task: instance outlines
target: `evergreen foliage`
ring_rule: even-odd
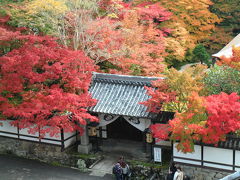
[[[202,65],[203,63],[209,66],[210,55],[208,53],[205,48],[202,44],[198,44],[194,49],[193,52],[193,60],[196,62],[201,62]]]

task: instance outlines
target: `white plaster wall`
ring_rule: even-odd
[[[41,142],[52,144],[59,145],[61,145],[61,142],[48,140],[41,139]]]
[[[76,135],[76,132],[70,132],[68,133],[64,132],[64,140],[72,136],[74,137],[71,138],[69,139],[64,142],[64,146],[65,148],[68,147],[76,142],[76,136],[75,136],[72,135]]]
[[[217,148],[213,147],[208,147],[204,146],[204,156],[203,160],[205,161],[209,161],[219,163],[232,165],[233,163],[233,151],[228,149]]]
[[[19,138],[22,139],[26,140],[39,142],[39,138],[38,137],[36,138],[23,136],[20,135]]]
[[[10,137],[15,138],[19,138],[17,137],[19,136],[10,134],[4,133],[0,133],[0,136]]]
[[[67,132],[69,133],[64,132],[64,139],[66,139],[70,137],[71,137],[71,136],[76,134],[75,130],[74,132]],[[76,137],[75,136],[75,138],[76,138]]]
[[[235,165],[240,166],[240,151],[237,151],[236,149],[235,154]],[[240,168],[239,167],[239,169],[240,169]]]
[[[209,163],[204,163],[203,165],[208,167],[212,167],[221,169],[232,170],[232,167],[222,165],[218,165]]]
[[[30,141],[37,141],[38,143],[39,139],[39,133],[37,132],[34,134],[32,134],[28,133],[28,128],[23,128],[25,129],[19,129],[19,138],[22,139]],[[2,126],[0,126],[0,131],[4,131],[14,133],[18,133],[18,132],[16,127],[10,125],[11,120],[0,120],[0,123],[2,123]],[[59,129],[59,134],[56,138],[56,136],[51,137],[47,132],[44,137],[44,138],[48,138],[49,140],[42,139],[39,141],[43,142],[52,144],[61,145],[61,142],[53,141],[51,140],[61,140],[61,136],[60,131]],[[71,138],[67,141],[65,143],[65,147],[67,147],[71,145],[76,142],[76,137],[72,137],[74,138]],[[18,138],[18,135],[14,135],[5,133],[0,133],[1,136],[9,137]],[[76,133],[74,132],[72,133],[64,133],[64,139],[66,139]],[[26,135],[33,136],[35,137],[27,137],[22,135]],[[33,138],[36,137],[38,138]]]
[[[22,139],[31,141],[35,141],[39,142],[39,133],[37,132],[34,134],[32,134],[28,133],[28,128],[23,128],[25,129],[19,129],[19,134],[20,134],[19,138]],[[27,137],[22,135],[35,136],[33,137]]]
[[[201,160],[201,146],[197,145],[194,145],[194,149],[195,151],[191,153],[183,153],[179,151],[180,152],[178,152],[176,147],[177,143],[174,143],[173,148],[173,156],[187,158],[199,160]]]
[[[193,161],[189,160],[185,160],[177,158],[173,158],[175,159],[172,161],[176,162],[180,162],[184,163],[197,165],[201,165],[201,162]]]
[[[0,120],[0,122],[2,125],[3,126],[0,125],[0,131],[5,131],[13,133],[17,133],[17,127],[11,126],[10,124],[11,120]]]
[[[69,139],[64,142],[64,148],[66,148],[75,143],[76,141],[76,137],[75,136]]]
[[[240,168],[235,168],[236,171],[240,171]]]
[[[105,131],[102,131],[102,134],[103,138],[107,138],[107,127],[106,126],[102,126],[102,129]]]
[[[12,121],[8,120],[0,120],[0,123],[3,125],[0,125],[0,131],[4,131],[13,133],[17,133],[17,128],[13,126],[12,127],[9,123]],[[10,134],[4,133],[0,133],[1,136],[10,137],[16,138],[19,136]]]
[[[39,133],[37,132],[34,134],[32,134],[28,133],[28,128],[23,128],[25,129],[20,129],[19,132],[20,135],[27,135],[37,137],[39,137]]]

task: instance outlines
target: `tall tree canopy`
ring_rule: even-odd
[[[25,6],[14,8],[8,12],[12,15],[11,22],[13,24],[23,25],[28,27],[37,33],[51,34],[57,36],[63,44],[75,50],[80,49],[97,64],[106,68],[105,64],[110,64],[116,69],[112,70],[108,67],[110,72],[115,72],[127,74],[144,75],[159,75],[165,67],[163,60],[166,55],[165,50],[165,40],[164,36],[169,30],[165,28],[158,28],[156,22],[162,22],[168,20],[171,14],[157,3],[148,3],[140,4],[136,6],[131,3],[126,3],[119,0],[104,0],[100,1],[74,0],[66,1],[48,0],[49,3],[39,6],[40,0],[35,0],[25,3]]]
[[[237,94],[240,95],[240,71],[233,68],[228,67],[224,66],[217,66],[215,65],[214,67],[210,68],[203,80],[204,82],[205,87],[210,95],[213,94],[218,94],[222,92],[224,92],[228,94],[230,94],[233,92],[239,93]]]
[[[95,70],[93,61],[85,56],[83,52],[79,51],[73,51],[58,45],[54,38],[46,36],[23,35],[18,32],[11,32],[5,29],[4,34],[0,34],[0,43],[12,40],[12,34],[17,35],[13,38],[20,43],[20,47],[9,52],[0,58],[0,110],[2,118],[9,118],[14,120],[12,124],[21,128],[29,128],[31,133],[40,131],[42,135],[48,132],[52,136],[58,133],[61,128],[68,132],[72,132],[77,130],[82,132],[82,126],[85,125],[87,120],[94,121],[99,120],[87,112],[86,108],[95,104],[96,102],[87,91],[91,80],[91,72]]]
[[[184,77],[185,82],[181,80],[180,72],[167,75],[166,79],[153,83],[157,90],[148,89],[149,93],[152,97],[147,101],[143,103],[148,106],[150,111],[159,112],[163,110],[170,110],[176,112],[174,119],[170,120],[168,124],[156,124],[151,126],[154,136],[159,139],[170,139],[179,142],[177,146],[178,150],[185,152],[192,152],[194,149],[194,141],[201,141],[205,143],[213,144],[217,145],[218,141],[224,141],[229,133],[238,133],[240,128],[240,106],[239,85],[238,52],[233,47],[233,56],[230,58],[224,58],[220,63],[225,66],[219,67],[214,67],[207,71],[192,71],[194,76],[191,77],[191,73],[187,73],[191,78]]]
[[[240,34],[240,27],[239,29],[240,23],[240,12],[239,8],[240,4],[240,1],[236,0],[212,0],[213,3],[215,3],[211,5],[211,12],[212,12],[218,15],[222,20],[222,21],[219,25],[224,28],[227,32],[229,32],[234,36],[236,36],[239,32]]]
[[[168,129],[171,134],[169,138],[172,140],[180,140],[177,146],[178,150],[185,152],[191,152],[194,150],[193,146],[195,141],[201,141],[208,144],[216,144],[220,141],[224,141],[227,134],[237,132],[240,128],[240,96],[235,93],[229,95],[225,93],[221,93],[217,95],[212,95],[204,97],[194,93],[189,98],[189,102],[188,107],[186,111],[182,113],[177,113],[174,119],[170,120]],[[160,131],[154,131],[154,135],[158,138],[162,138]],[[162,125],[158,124],[153,125],[153,129],[156,130]]]
[[[195,0],[151,0],[154,2],[158,2],[164,7],[168,10],[173,13],[171,20],[161,24],[162,25],[171,29],[172,31],[169,37],[166,38],[167,42],[167,49],[170,55],[171,55],[171,59],[177,59],[181,61],[184,60],[184,56],[188,48],[189,49],[193,49],[197,43],[201,42],[204,39],[209,37],[215,29],[215,24],[220,23],[220,19],[214,14],[209,11],[209,7],[213,3],[209,0],[201,0],[203,1]],[[145,0],[139,0],[141,2]]]
[[[206,67],[202,65],[196,65],[198,66],[189,68],[182,72],[175,70],[177,69],[171,68],[170,70],[166,70],[164,79],[161,79],[153,82],[154,89],[146,87],[151,98],[145,102],[142,103],[148,107],[149,107],[149,110],[155,112],[159,112],[162,110],[177,112],[185,112],[189,102],[188,99],[190,95],[194,92],[204,94],[203,88],[203,84],[202,79],[203,79]]]

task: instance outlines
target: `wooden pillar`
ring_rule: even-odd
[[[64,132],[62,128],[61,131],[61,151],[63,151],[65,147],[64,142]]]

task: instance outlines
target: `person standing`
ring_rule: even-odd
[[[167,180],[173,180],[174,176],[174,175],[177,170],[176,166],[174,162],[172,162],[169,168],[169,171],[166,177]]]
[[[177,167],[177,171],[175,172],[173,180],[183,180],[183,173],[180,167]]]
[[[169,173],[173,174],[172,175],[173,177],[174,175],[177,170],[177,168],[174,162],[173,161],[169,169]]]
[[[124,162],[123,162],[119,165],[121,165],[123,172],[123,180],[128,180],[131,175],[130,169],[128,164]]]
[[[112,172],[115,176],[116,180],[123,180],[123,171],[119,161],[113,166]]]

